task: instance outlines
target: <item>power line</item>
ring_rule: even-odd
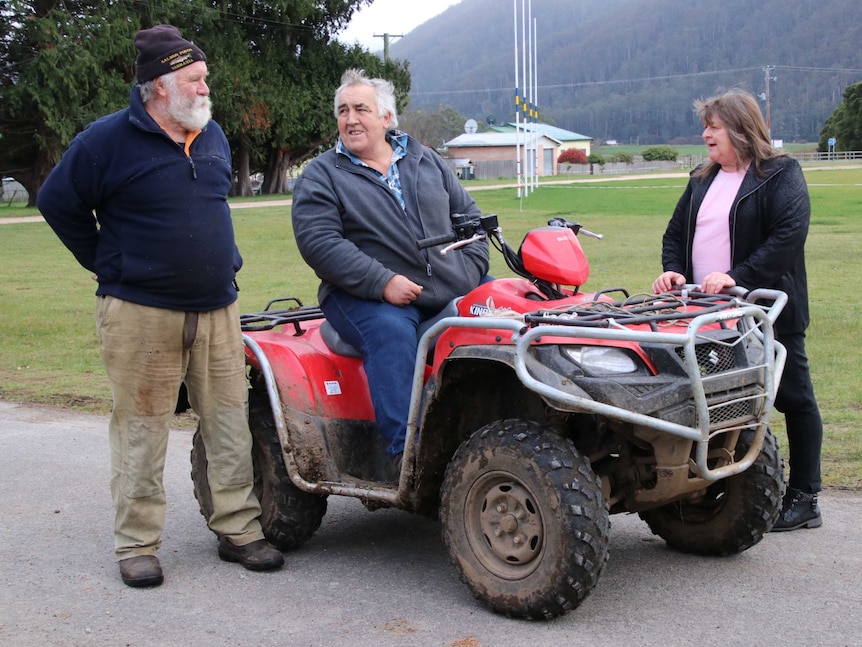
[[[557,89],[569,89],[616,84],[637,83],[685,78],[762,70],[762,66],[747,67],[719,70],[633,78],[562,84],[539,85],[539,88],[544,90]],[[509,92],[511,88],[472,88],[457,90],[442,90],[409,92],[411,96],[446,94],[470,94],[480,92],[489,93],[500,93]],[[830,68],[787,66],[770,66],[774,69],[789,71],[811,72],[852,73],[862,73],[862,69],[852,68]]]

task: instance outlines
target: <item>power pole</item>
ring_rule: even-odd
[[[776,80],[776,78],[770,76],[770,72],[775,69],[775,65],[767,65],[762,68],[765,74],[765,91],[766,113],[766,124],[771,144],[772,139],[771,126],[771,117],[770,84],[770,80]]]
[[[374,37],[383,38],[384,40],[384,63],[389,63],[389,54],[390,38],[396,38],[403,37],[403,34],[394,34],[385,33],[381,34],[374,34]]]

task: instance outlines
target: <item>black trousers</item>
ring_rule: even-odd
[[[777,334],[777,340],[787,348],[786,366],[780,382],[775,404],[776,409],[784,414],[788,439],[790,468],[789,487],[808,493],[815,493],[821,491],[821,451],[823,436],[823,426],[810,375],[808,360],[805,350],[805,332]]]

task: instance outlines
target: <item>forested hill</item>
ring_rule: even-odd
[[[862,80],[862,19],[858,0],[547,0],[532,0],[532,13],[537,25],[537,54],[538,104],[545,121],[601,140],[616,139],[622,143],[654,144],[697,135],[702,131],[692,112],[692,100],[732,87],[742,87],[756,94],[765,93],[767,72],[770,77],[769,111],[773,137],[790,141],[816,141],[825,120],[841,102],[845,86]],[[483,122],[491,114],[500,122],[514,119],[515,38],[513,20],[515,4],[520,15],[522,0],[464,0],[390,45],[391,57],[408,61],[412,77],[411,108],[428,109],[447,104],[466,116]]]

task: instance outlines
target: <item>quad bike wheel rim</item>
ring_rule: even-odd
[[[469,542],[475,556],[486,569],[498,577],[509,580],[517,580],[528,576],[540,565],[544,544],[544,524],[538,500],[527,485],[508,472],[494,471],[483,475],[474,482],[467,494],[464,521]]]

